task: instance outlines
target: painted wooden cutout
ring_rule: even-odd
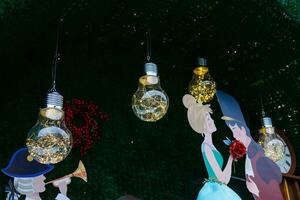
[[[283,200],[282,194],[280,190],[280,184],[282,180],[282,176],[279,168],[273,161],[266,157],[264,155],[263,149],[253,139],[251,135],[250,130],[247,125],[245,121],[239,105],[237,101],[233,97],[226,93],[221,91],[217,91],[217,96],[223,115],[222,119],[223,119],[232,132],[234,138],[242,142],[246,146],[247,150],[246,160],[245,165],[246,185],[248,189],[253,195],[256,200]]]
[[[25,200],[41,200],[40,193],[45,191],[45,181],[46,179],[44,175],[45,174],[53,170],[53,165],[42,164],[32,159],[29,154],[27,148],[22,148],[15,152],[6,168],[2,169],[2,172],[14,180],[11,180],[6,188],[6,192],[8,192],[6,200],[17,200],[22,195],[26,195]],[[55,199],[58,200],[70,200],[67,196],[67,186],[72,180],[68,177],[53,182],[53,185],[58,188],[60,192]]]
[[[183,97],[183,103],[188,110],[187,114],[189,123],[193,130],[203,136],[204,140],[201,146],[202,155],[204,160],[205,165],[208,173],[208,179],[206,179],[205,184],[199,192],[196,200],[209,200],[213,199],[232,200],[240,200],[241,198],[231,189],[226,185],[230,181],[232,166],[233,158],[229,156],[227,163],[223,171],[222,169],[223,163],[223,158],[220,152],[216,148],[213,143],[212,134],[217,130],[214,121],[211,116],[212,111],[209,104],[203,105],[201,103],[197,103],[194,97],[188,94]]]

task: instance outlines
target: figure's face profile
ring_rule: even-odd
[[[247,137],[248,137],[246,133],[246,129],[243,127],[240,128],[235,122],[235,125],[229,125],[229,127],[231,130],[233,134],[233,137],[238,140],[242,142],[244,142]]]
[[[34,178],[33,183],[33,187],[36,193],[41,193],[45,191],[45,182],[44,182],[46,179],[44,175],[40,175],[40,176]]]
[[[210,113],[208,112],[205,113],[206,129],[206,133],[209,133],[210,134],[216,131],[217,130],[213,119],[211,117]]]
[[[210,113],[205,111],[203,113],[199,107],[195,106],[195,108],[191,109],[189,109],[188,114],[188,118],[190,125],[194,131],[198,132],[196,133],[206,134],[210,134],[216,131],[217,130],[213,119],[211,117]]]

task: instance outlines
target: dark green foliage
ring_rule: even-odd
[[[285,130],[299,156],[299,119],[300,61],[299,24],[286,16],[283,8],[276,0],[225,1],[175,0],[155,1],[151,0],[139,1],[109,0],[54,0],[48,1],[34,0],[6,1],[0,3],[0,23],[1,95],[0,102],[2,106],[0,118],[0,167],[5,167],[12,153],[24,145],[27,133],[37,118],[38,109],[42,107],[45,94],[51,87],[51,62],[55,46],[57,21],[63,15],[65,19],[61,36],[60,51],[62,59],[58,66],[57,87],[66,99],[78,98],[89,99],[100,105],[102,110],[110,115],[110,121],[104,125],[102,140],[82,159],[76,149],[65,161],[57,165],[55,171],[46,176],[49,180],[69,173],[75,169],[79,159],[83,160],[88,170],[89,180],[87,184],[73,178],[69,192],[71,199],[85,199],[112,200],[124,194],[133,194],[145,200],[194,200],[206,175],[200,151],[202,137],[193,132],[187,122],[186,111],[180,99],[187,91],[187,85],[191,78],[195,60],[198,55],[208,57],[211,73],[217,82],[218,88],[233,94],[240,102],[254,137],[260,125],[260,95],[264,99],[266,112],[272,117],[275,126]],[[131,97],[137,88],[138,77],[142,74],[143,64],[145,60],[145,32],[151,28],[152,38],[153,61],[158,64],[162,86],[170,97],[170,106],[168,114],[158,123],[147,123],[139,121],[131,111]],[[212,105],[218,132],[213,135],[216,144],[223,153],[225,160],[229,157],[227,149],[221,140],[226,136],[231,136],[221,117],[220,109],[215,98]],[[244,183],[233,179],[229,185],[244,199],[251,199]],[[43,199],[53,199],[58,191],[48,185]],[[243,177],[243,161],[236,163],[236,176]],[[2,174],[0,178],[0,190],[4,191],[4,186],[8,179]],[[4,199],[5,192],[0,192],[0,198]],[[299,166],[295,174],[300,175]]]

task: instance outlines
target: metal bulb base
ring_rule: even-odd
[[[264,127],[272,127],[272,119],[269,117],[265,117],[263,118],[262,119],[262,123]]]
[[[155,63],[149,62],[151,63],[145,63],[144,68],[145,72],[147,75],[156,76],[158,75],[157,65]]]
[[[207,59],[200,57],[198,57],[197,60],[197,66],[207,66]]]
[[[63,96],[58,93],[59,92],[54,91],[47,93],[47,98],[46,103],[48,108],[51,107],[55,108],[62,109],[63,105]]]

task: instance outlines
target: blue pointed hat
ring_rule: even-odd
[[[54,166],[47,164],[42,164],[33,159],[27,159],[31,157],[29,157],[29,153],[27,148],[22,148],[20,149],[14,153],[7,167],[3,169],[2,168],[2,172],[8,176],[13,177],[23,178],[27,178],[39,176],[47,173],[53,170]]]
[[[247,125],[244,119],[243,114],[238,103],[235,98],[228,94],[222,91],[218,90],[217,91],[217,95],[218,101],[220,105],[223,115],[222,119],[226,121],[233,121],[238,122],[246,126],[247,128]]]

